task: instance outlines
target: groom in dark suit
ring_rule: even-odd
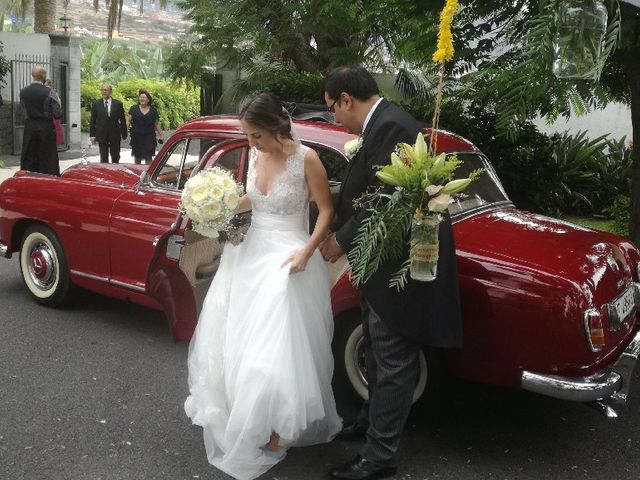
[[[99,143],[100,159],[101,163],[108,163],[110,153],[112,163],[119,163],[120,155],[120,141],[127,138],[127,128],[124,109],[121,101],[111,98],[112,88],[108,83],[101,86],[101,94],[102,98],[94,103],[91,110],[90,129],[90,139],[92,144]]]
[[[410,409],[417,375],[421,345],[444,348],[462,347],[462,334],[453,232],[449,217],[446,213],[440,226],[438,272],[437,279],[428,283],[410,280],[402,292],[389,287],[390,276],[400,269],[402,260],[387,261],[361,288],[361,305],[367,367],[369,397],[355,423],[345,426],[338,438],[348,439],[366,438],[366,442],[353,460],[333,470],[330,475],[339,479],[371,479],[392,476],[397,470],[396,455],[401,433]],[[393,192],[393,187],[382,184],[375,175],[376,166],[390,164],[390,156],[399,142],[413,144],[422,127],[411,115],[380,97],[378,86],[369,72],[361,67],[339,67],[330,73],[325,80],[325,102],[337,121],[353,133],[362,135],[362,146],[351,160],[342,184],[336,218],[332,227],[333,232],[320,247],[325,260],[334,261],[354,247],[354,239],[361,223],[371,212],[366,209],[354,207],[353,202],[369,189],[380,187]]]

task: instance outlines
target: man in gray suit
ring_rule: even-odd
[[[60,174],[54,124],[52,119],[61,117],[61,106],[50,97],[50,89],[44,85],[46,78],[46,70],[41,66],[37,66],[32,69],[33,82],[21,90],[19,95],[22,104],[25,109],[27,118],[25,124],[21,154],[21,169],[54,175]]]
[[[121,140],[127,139],[127,128],[124,109],[121,101],[112,98],[112,87],[108,83],[101,86],[101,94],[102,98],[94,103],[91,110],[90,129],[90,139],[92,144],[99,143],[100,159],[101,163],[107,163],[110,155],[112,163],[119,163],[120,155],[120,146]]]
[[[389,287],[390,276],[401,268],[402,259],[384,262],[361,289],[361,305],[368,380],[369,401],[365,403],[355,423],[345,426],[338,438],[352,440],[360,437],[366,440],[358,455],[351,461],[333,470],[331,476],[345,480],[368,480],[392,476],[397,471],[396,455],[401,433],[410,410],[418,369],[421,346],[446,348],[462,346],[462,334],[453,232],[450,218],[444,213],[439,236],[440,247],[437,279],[428,283],[410,280],[401,292]],[[331,236],[320,246],[325,260],[334,261],[354,247],[354,239],[362,222],[372,213],[368,209],[354,206],[354,200],[373,188],[381,188],[389,194],[394,188],[380,182],[375,175],[377,167],[391,163],[390,156],[399,142],[413,144],[422,127],[411,115],[380,97],[378,87],[371,74],[361,67],[339,67],[328,75],[325,81],[325,102],[337,121],[353,133],[362,135],[362,146],[350,162],[342,184]],[[405,259],[409,256],[407,245]]]

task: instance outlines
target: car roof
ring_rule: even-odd
[[[298,136],[307,142],[330,146],[339,151],[344,151],[344,144],[357,136],[350,133],[342,126],[320,121],[292,119]],[[229,133],[235,135],[244,135],[238,115],[216,115],[200,117],[187,122],[178,128],[175,132],[206,131],[213,131]],[[455,152],[472,151],[477,152],[478,150],[472,143],[460,136],[444,130],[438,130],[437,152]],[[429,135],[432,129],[425,129],[425,133]]]

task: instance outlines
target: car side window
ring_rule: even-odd
[[[205,153],[217,143],[216,139],[208,138],[190,138],[189,140],[187,152],[183,169],[181,173],[181,180],[179,188],[182,189],[186,181],[191,175]]]
[[[239,179],[240,165],[243,149],[241,148],[234,148],[234,149],[223,152],[217,160],[215,164],[217,166],[219,166],[231,172],[234,176],[237,181],[243,182],[245,180],[240,178]]]
[[[180,139],[175,143],[162,161],[162,165],[154,179],[156,184],[170,188],[181,190],[186,182],[190,177],[195,168],[206,151],[217,143],[217,139],[211,138],[196,138]]]
[[[313,149],[317,152],[320,159],[326,170],[329,182],[334,183],[338,183],[342,182],[348,163],[345,157],[341,154],[335,151],[320,147],[312,146]]]
[[[178,188],[178,186],[180,175],[180,170],[183,164],[184,155],[187,145],[187,139],[180,139],[174,143],[170,150],[165,156],[160,167],[154,176],[153,181],[158,185],[171,188]]]

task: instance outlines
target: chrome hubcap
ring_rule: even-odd
[[[32,248],[30,253],[29,264],[29,274],[31,279],[36,286],[43,290],[48,290],[54,284],[56,277],[56,262],[55,255],[52,251],[49,246],[43,243],[39,243]]]
[[[364,337],[360,337],[357,341],[354,349],[353,358],[354,363],[357,367],[357,371],[360,378],[364,385],[368,385],[367,376],[366,361],[366,357],[365,350],[363,344]]]

